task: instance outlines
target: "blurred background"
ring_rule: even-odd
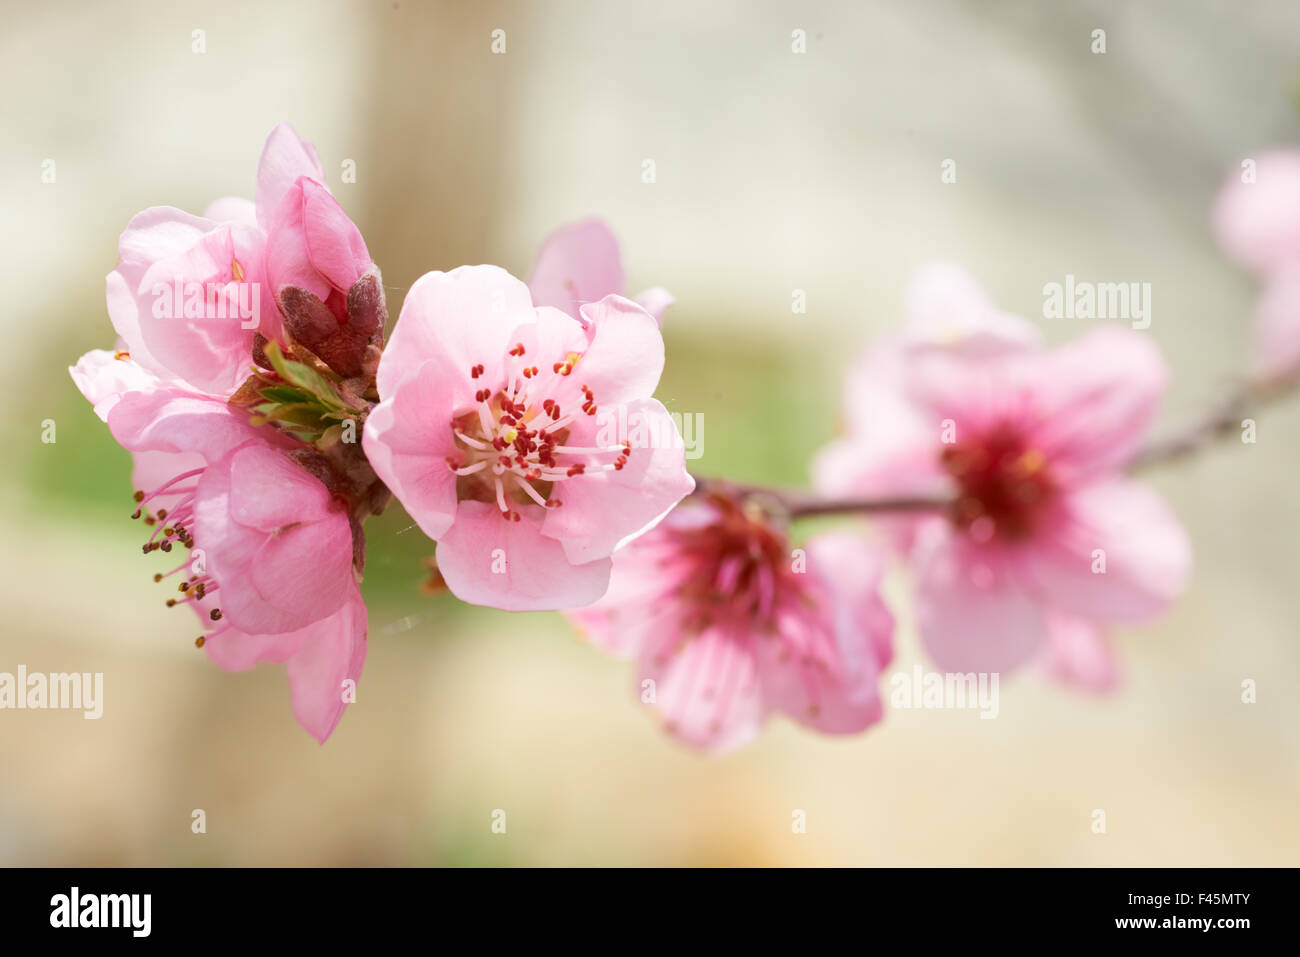
[[[0,279],[6,291],[0,369],[14,405],[0,421],[4,452],[0,564],[0,670],[103,672],[104,718],[88,722],[76,711],[0,711],[0,864],[487,864],[1294,865],[1300,862],[1300,591],[1295,587],[1300,403],[1261,414],[1257,445],[1230,444],[1152,478],[1186,521],[1198,549],[1194,585],[1162,622],[1117,632],[1125,685],[1105,699],[1065,691],[1030,673],[1003,683],[998,721],[967,711],[894,711],[863,736],[827,739],[776,718],[758,743],[726,758],[702,758],[668,741],[634,698],[632,669],[585,646],[557,614],[505,614],[419,593],[429,543],[398,508],[369,525],[370,652],[356,702],[323,748],[293,722],[281,667],[226,674],[194,650],[191,616],[164,608],[131,513],[129,465],[65,371],[85,349],[112,346],[103,285],[126,220],[150,204],[200,211],[216,196],[251,195],[263,137],[281,119],[317,145],[332,187],[382,267],[394,318],[409,284],[428,269],[491,261],[523,276],[552,228],[597,213],[621,236],[631,291],[663,284],[679,298],[666,317],[667,369],[658,395],[671,410],[705,416],[703,474],[801,485],[811,454],[837,431],[839,376],[856,350],[897,321],[907,274],[936,257],[965,263],[1004,308],[1037,320],[1054,342],[1081,333],[1089,320],[1042,320],[1042,286],[1072,273],[1083,279],[1153,283],[1153,334],[1176,373],[1162,424],[1173,426],[1207,407],[1244,367],[1254,284],[1216,251],[1207,210],[1223,178],[1262,147],[1300,143],[1300,8],[1295,3],[1125,2],[580,2],[4,2],[0,54]],[[897,671],[919,661],[902,572],[886,588],[899,622]],[[1240,702],[1245,678],[1258,682],[1258,703]],[[791,833],[792,810],[807,812],[807,834]],[[493,810],[507,811],[507,834],[491,833]],[[1091,833],[1093,809],[1106,811],[1107,834]],[[1107,53],[1092,54],[1092,30],[1106,30]],[[807,314],[791,314],[793,290],[806,291]],[[42,420],[57,421],[57,442],[41,443]],[[956,160],[957,183],[940,182],[943,160]],[[190,832],[195,808],[206,811],[207,833]],[[792,30],[805,30],[807,53],[792,53]]]

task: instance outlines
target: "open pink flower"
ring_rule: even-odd
[[[625,295],[625,275],[618,243],[610,228],[601,220],[593,218],[559,227],[544,242],[528,282],[534,305],[553,306],[576,318],[582,305],[599,301],[608,295]],[[661,324],[664,311],[676,301],[668,291],[659,286],[638,294],[634,300]]]
[[[877,594],[884,564],[878,551],[856,535],[830,534],[814,537],[800,550],[792,550],[783,531],[760,514],[723,498],[681,506],[656,528],[616,554],[610,590],[599,603],[567,614],[600,648],[639,661],[638,697],[658,710],[668,732],[689,745],[711,751],[731,750],[755,738],[769,714],[779,712],[825,733],[858,733],[883,716],[877,678],[892,658],[893,619]]]
[[[885,377],[899,419],[886,421],[871,406],[880,384],[851,377],[846,389],[847,435],[820,454],[815,469],[818,488],[833,494],[937,495],[956,500],[949,512],[894,519],[897,544],[911,560],[916,581],[918,626],[927,649],[940,666],[957,671],[1007,671],[1047,652],[1051,623],[1065,617],[1096,624],[1139,621],[1159,614],[1184,587],[1190,568],[1191,548],[1181,525],[1157,495],[1121,473],[1139,450],[1165,389],[1167,373],[1159,353],[1146,337],[1129,330],[1103,326],[1051,352],[1015,335],[959,336],[943,345],[925,335],[905,345],[889,344],[881,357],[858,368],[895,370]]]
[[[581,307],[577,319],[551,307],[534,307],[526,285],[494,266],[468,266],[422,276],[410,290],[377,374],[381,401],[364,424],[363,445],[371,465],[427,535],[438,541],[438,567],[451,590],[462,600],[514,610],[574,607],[590,603],[606,592],[611,554],[621,544],[652,526],[694,487],[685,467],[683,442],[665,408],[652,398],[664,361],[663,343],[654,318],[630,301],[613,295]]]
[[[345,677],[355,685],[365,653],[366,619],[353,571],[353,535],[348,517],[320,480],[292,460],[297,444],[272,428],[251,426],[245,413],[212,396],[187,391],[152,375],[123,352],[94,351],[71,370],[75,382],[120,443],[134,454],[137,513],[151,530],[143,551],[172,552],[178,544],[190,550],[186,560],[157,581],[179,575],[180,588],[168,605],[188,604],[198,613],[207,633],[198,641],[222,667],[243,668],[258,660],[287,662],[295,713],[306,729],[323,742],[344,710]]]
[[[304,283],[307,289],[329,291],[313,266],[321,267],[332,280],[342,280],[346,271],[341,260],[353,254],[369,259],[355,226],[342,214],[322,183],[324,175],[313,147],[299,139],[288,124],[279,124],[269,135],[258,166],[256,203],[234,197],[215,201],[201,218],[167,206],[152,207],[134,216],[119,240],[119,266],[106,278],[109,315],[132,358],[153,375],[208,394],[228,396],[249,376],[256,333],[284,343],[274,281]],[[275,276],[268,276],[268,232],[277,232],[270,250]],[[304,235],[312,239],[304,252]]]
[[[1244,182],[1240,173],[1232,174],[1222,188],[1213,211],[1214,228],[1221,245],[1231,258],[1255,272],[1263,282],[1263,291],[1256,310],[1254,358],[1257,369],[1266,376],[1283,375],[1300,369],[1300,150],[1281,150],[1265,152],[1256,159],[1253,180]]]

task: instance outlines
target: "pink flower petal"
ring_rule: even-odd
[[[92,405],[96,414],[102,421],[107,422],[109,413],[124,393],[131,392],[151,392],[163,387],[163,382],[130,358],[108,350],[92,350],[81,357],[76,365],[68,369],[79,390]]]
[[[422,365],[371,411],[363,430],[363,448],[374,471],[393,492],[425,534],[436,540],[442,537],[455,519],[457,507],[457,477],[448,465],[448,459],[459,455],[449,420],[456,404],[457,379],[444,368],[444,359],[434,359]]]
[[[564,505],[547,512],[541,533],[560,542],[569,561],[578,564],[609,556],[621,543],[651,528],[696,486],[686,469],[684,444],[665,408],[655,399],[639,399],[617,409],[604,409],[612,418],[616,412],[626,412],[628,427],[625,435],[614,420],[607,423],[611,437],[604,436],[605,429],[573,431],[568,442],[595,448],[612,437],[612,445],[627,440],[632,446],[631,456],[622,470],[593,472],[558,483],[555,495]]]
[[[597,303],[581,306],[581,318],[593,327],[591,342],[575,373],[592,389],[598,406],[609,407],[651,396],[658,384],[664,366],[664,346],[658,323],[650,314],[630,300],[617,296],[608,296]]]
[[[664,632],[677,630],[682,609],[674,599],[674,594],[695,569],[693,565],[677,561],[678,545],[667,532],[702,527],[716,520],[716,511],[710,506],[691,500],[672,510],[659,526],[613,556],[609,587],[603,596],[591,605],[566,611],[565,615],[599,648],[618,657],[637,657]]]
[[[781,710],[795,720],[827,733],[854,733],[866,729],[884,716],[878,688],[879,673],[892,657],[893,618],[879,598],[878,589],[884,562],[876,549],[859,537],[842,533],[816,536],[806,543],[807,575],[811,578],[806,606],[778,615],[779,641],[756,641],[763,696],[769,707]],[[804,654],[791,653],[791,649],[805,649]]]
[[[674,296],[667,290],[661,287],[654,287],[634,296],[634,302],[655,318],[656,322],[662,327],[663,317],[668,307],[674,305],[676,301]]]
[[[309,636],[298,653],[286,663],[294,714],[302,727],[323,744],[333,732],[352,697],[344,691],[354,691],[359,680],[368,648],[368,623],[366,607],[354,585],[353,593],[339,611],[329,618],[308,627]]]
[[[881,548],[859,535],[842,532],[832,532],[814,536],[805,543],[809,571],[824,581],[837,606],[830,618],[840,626],[850,624],[855,635],[866,634],[875,656],[874,665],[861,658],[859,648],[845,641],[845,635],[838,636],[845,661],[851,663],[853,672],[878,672],[888,666],[893,658],[894,618],[879,595],[886,568],[886,558]],[[841,608],[847,615],[837,615]]]
[[[286,191],[273,215],[266,242],[266,270],[268,283],[276,298],[286,286],[305,289],[324,302],[334,291],[343,296],[372,265],[369,253],[359,230],[323,185],[303,176]]]
[[[259,233],[242,226],[217,226],[182,253],[153,262],[142,275],[136,293],[139,327],[150,353],[167,371],[204,391],[225,396],[232,393],[249,375],[253,337],[263,309],[274,310],[273,302],[262,303],[262,240]]]
[[[948,346],[975,354],[988,355],[1040,347],[1043,338],[1037,327],[1020,317],[1000,311],[977,281],[962,267],[949,263],[935,263],[919,268],[912,278],[905,295],[905,308],[908,318],[903,334],[908,343]]]
[[[280,123],[269,133],[259,161],[257,177],[256,200],[257,221],[265,228],[269,228],[275,211],[285,193],[302,176],[324,183],[325,175],[315,148],[300,138],[288,123]]]
[[[472,397],[469,372],[476,363],[486,366],[482,381],[493,382],[500,380],[504,355],[511,346],[509,335],[521,325],[533,321],[536,315],[526,285],[496,266],[463,266],[446,273],[434,271],[421,276],[406,294],[397,325],[386,347],[378,371],[379,395],[386,398],[394,391],[399,381],[426,361],[439,355],[463,380],[463,389]]]
[[[666,633],[642,656],[637,688],[646,688],[645,681],[653,681],[654,704],[662,715],[665,731],[688,745],[713,753],[729,751],[751,742],[759,733],[765,715],[752,636],[710,627],[697,635],[681,641],[675,633]]]
[[[1035,447],[1046,455],[1059,479],[1072,482],[1112,472],[1128,463],[1141,447],[1167,387],[1168,369],[1159,351],[1147,334],[1107,325],[1094,330],[1059,348],[1034,365],[1034,407],[1041,420],[1032,439]]]
[[[328,511],[327,494],[320,482],[275,450],[259,444],[245,445],[202,473],[195,495],[195,539],[204,552],[209,573],[220,583],[222,612],[234,627],[253,633],[280,633],[296,630],[335,612],[345,600],[352,581],[352,535],[348,518],[341,509]],[[284,524],[265,528],[276,519]]]
[[[353,691],[359,679],[367,649],[367,611],[359,591],[353,584],[344,603],[336,612],[299,630],[280,634],[250,634],[231,627],[221,628],[205,640],[204,651],[216,665],[230,671],[248,670],[259,663],[286,663],[293,711],[301,726],[322,744],[331,735],[346,708],[343,682],[350,680]],[[198,606],[201,620],[205,619],[208,606],[217,606],[213,597]]]
[[[1256,369],[1264,376],[1279,377],[1287,375],[1300,369],[1300,257],[1292,267],[1280,268],[1269,277],[1256,308],[1256,325],[1253,338],[1253,358]]]
[[[146,392],[131,392],[123,394],[108,414],[107,423],[116,441],[133,452],[155,451],[195,453],[214,463],[232,450],[246,443],[277,438],[278,432],[249,426],[247,417],[236,414],[223,400],[169,388]]]
[[[1213,214],[1215,230],[1221,245],[1234,260],[1257,271],[1268,272],[1278,267],[1300,261],[1300,151],[1279,150],[1265,152],[1255,157],[1255,183],[1242,183],[1242,171],[1239,167],[1228,176],[1216,203]]]
[[[1042,664],[1047,673],[1057,681],[1084,691],[1104,693],[1114,690],[1119,681],[1118,666],[1114,653],[1106,636],[1098,627],[1085,619],[1053,613],[1048,615],[1047,642]]]
[[[1147,620],[1163,611],[1185,587],[1192,567],[1191,541],[1175,515],[1158,495],[1143,484],[1118,477],[1093,484],[1072,493],[1054,511],[1031,551],[1024,556],[1020,578],[1038,587],[1045,601],[1070,613],[1102,621],[1115,622]]]
[[[610,561],[607,557],[579,565],[570,564],[560,543],[541,534],[542,518],[538,509],[523,509],[520,522],[506,521],[495,505],[471,500],[459,503],[455,522],[439,541],[437,552],[438,568],[451,591],[463,601],[515,611],[573,608],[591,604],[606,591],[610,574]]]
[[[997,547],[978,547],[966,541],[944,519],[933,519],[919,535],[912,569],[916,579],[915,598],[917,623],[924,646],[937,666],[950,672],[1009,672],[1032,658],[1045,642],[1046,622],[1038,602],[1008,571],[1006,558]]]
[[[165,378],[171,378],[175,375],[149,351],[141,324],[141,304],[138,293],[141,281],[147,269],[155,262],[182,255],[218,225],[212,221],[191,215],[173,207],[160,206],[147,209],[133,217],[119,239],[119,264],[106,278],[107,309],[114,328],[134,360],[147,370]]]
[[[617,240],[606,224],[598,219],[590,219],[562,227],[551,234],[543,244],[528,284],[533,303],[538,306],[553,306],[576,318],[582,305],[596,302],[609,294],[623,294],[625,279]]]
[[[203,214],[204,218],[220,224],[231,224],[240,225],[255,229],[260,229],[256,213],[256,207],[253,202],[242,197],[226,197],[216,200],[210,204]]]

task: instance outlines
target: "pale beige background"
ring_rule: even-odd
[[[1295,864],[1300,862],[1300,654],[1295,563],[1300,407],[1262,414],[1257,446],[1229,447],[1155,479],[1185,519],[1199,549],[1194,587],[1163,622],[1119,633],[1127,686],[1108,701],[1062,692],[1030,674],[1004,685],[997,721],[967,713],[895,712],[867,735],[825,740],[776,720],[759,744],[726,759],[703,759],[667,743],[633,699],[630,669],[578,643],[560,617],[466,609],[416,593],[422,545],[398,514],[372,527],[372,642],[358,702],[323,749],[293,724],[280,669],[229,676],[192,649],[192,623],[164,610],[129,521],[127,466],[73,390],[64,368],[83,350],[112,341],[102,297],[119,230],[137,209],[165,202],[198,211],[215,195],[252,194],[255,159],[268,128],[286,118],[319,147],[329,178],[384,270],[394,314],[404,289],[424,270],[490,260],[525,274],[539,241],[554,225],[596,212],[623,237],[633,288],[663,283],[680,297],[668,321],[669,369],[661,395],[673,409],[706,414],[705,472],[797,483],[809,453],[834,433],[838,376],[852,350],[895,321],[907,272],[935,256],[964,261],[1006,308],[1039,317],[1042,285],[1065,276],[1153,283],[1155,336],[1176,372],[1166,425],[1197,413],[1242,366],[1252,283],[1220,258],[1209,235],[1206,210],[1223,175],[1261,146],[1300,143],[1300,11],[1291,2],[1221,3],[493,3],[6,3],[0,45],[0,283],[6,291],[0,369],[7,387],[0,605],[0,671],[104,671],[107,713],[98,723],[67,712],[0,712],[0,864],[388,863]],[[900,618],[900,669],[917,660],[902,574],[887,589]],[[1039,320],[1057,340],[1087,324]],[[790,316],[793,288],[807,290],[809,314]],[[40,444],[40,420],[58,420],[58,443]],[[1093,28],[1107,29],[1109,53],[1088,52]],[[489,834],[494,808],[508,811],[508,835]],[[939,163],[957,160],[958,184],[940,185]],[[208,834],[190,834],[191,809],[207,811]],[[1258,704],[1240,703],[1242,679],[1258,681]],[[794,28],[808,31],[808,54],[789,52]],[[808,812],[808,834],[790,834],[794,808]],[[494,28],[507,30],[507,54],[489,53]],[[57,184],[39,183],[43,159],[57,161]],[[339,182],[342,160],[357,161],[357,184]],[[1089,831],[1094,808],[1108,813],[1107,835]],[[655,159],[659,181],[641,184],[642,160]],[[206,29],[207,53],[191,53],[192,30]]]

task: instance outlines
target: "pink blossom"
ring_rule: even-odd
[[[188,391],[152,375],[125,353],[90,352],[71,370],[74,380],[118,441],[134,455],[137,512],[151,531],[143,551],[172,552],[177,544],[190,550],[186,560],[158,580],[180,575],[180,588],[167,605],[189,604],[198,613],[207,633],[198,641],[223,668],[244,668],[259,660],[287,662],[295,714],[306,729],[323,742],[336,724],[343,710],[342,680],[358,678],[365,651],[366,620],[353,569],[353,533],[347,514],[321,481],[293,460],[299,444],[272,428],[251,426],[247,415],[218,398]]]
[[[577,318],[550,307],[534,307],[526,285],[493,266],[468,266],[422,276],[408,292],[398,324],[378,369],[379,402],[364,425],[363,445],[371,465],[427,535],[438,541],[438,567],[451,590],[462,600],[514,610],[574,607],[592,602],[606,591],[612,552],[621,544],[657,523],[694,485],[685,468],[683,443],[664,407],[651,397],[661,374],[665,351],[656,321],[638,305],[614,295],[580,307]]]
[[[600,648],[638,660],[637,694],[661,714],[665,730],[687,744],[710,751],[726,751],[754,739],[769,714],[780,712],[803,724],[827,733],[846,734],[861,731],[882,718],[877,679],[892,657],[893,618],[877,594],[884,563],[876,549],[857,536],[840,533],[817,536],[793,552],[783,530],[760,513],[723,498],[713,498],[707,503],[685,503],[653,530],[615,555],[610,590],[599,603],[567,614]]]
[[[256,334],[284,343],[273,279],[307,283],[308,290],[322,290],[321,274],[342,282],[352,255],[369,259],[359,235],[321,184],[324,175],[314,149],[300,139],[287,124],[279,124],[269,135],[258,166],[256,204],[236,197],[216,200],[201,218],[168,206],[151,207],[133,218],[119,240],[119,266],[106,278],[109,316],[135,362],[158,377],[209,394],[229,396],[245,381],[251,368]],[[277,273],[267,275],[269,230],[276,230],[270,260]],[[311,236],[310,246],[303,252],[303,235]],[[322,274],[306,267],[314,265],[326,271]]]
[[[1232,259],[1258,274],[1264,286],[1257,308],[1253,348],[1255,367],[1265,376],[1282,376],[1300,369],[1300,151],[1281,150],[1262,153],[1255,161],[1252,180],[1243,180],[1244,172],[1234,172],[1224,184],[1213,210],[1214,228],[1220,244]]]
[[[1190,569],[1190,544],[1179,522],[1157,495],[1122,474],[1141,446],[1166,387],[1167,369],[1150,339],[1130,330],[1104,325],[1055,350],[1045,350],[1030,337],[974,326],[977,335],[959,334],[949,340],[916,334],[907,343],[890,342],[858,366],[846,389],[847,435],[823,451],[814,466],[818,488],[833,495],[935,495],[956,500],[948,511],[893,519],[894,541],[911,562],[915,580],[918,626],[929,653],[941,667],[959,671],[1008,671],[1047,651],[1051,622],[1064,615],[1095,624],[1144,620],[1161,613],[1185,585]],[[978,312],[986,298],[969,285],[968,312]],[[877,379],[861,373],[884,370]]]
[[[581,305],[597,302],[608,295],[625,295],[625,275],[618,243],[610,228],[601,220],[593,218],[559,227],[544,242],[528,282],[534,305],[553,306],[577,318]],[[664,288],[655,287],[638,294],[634,300],[661,324],[664,311],[676,301]]]

